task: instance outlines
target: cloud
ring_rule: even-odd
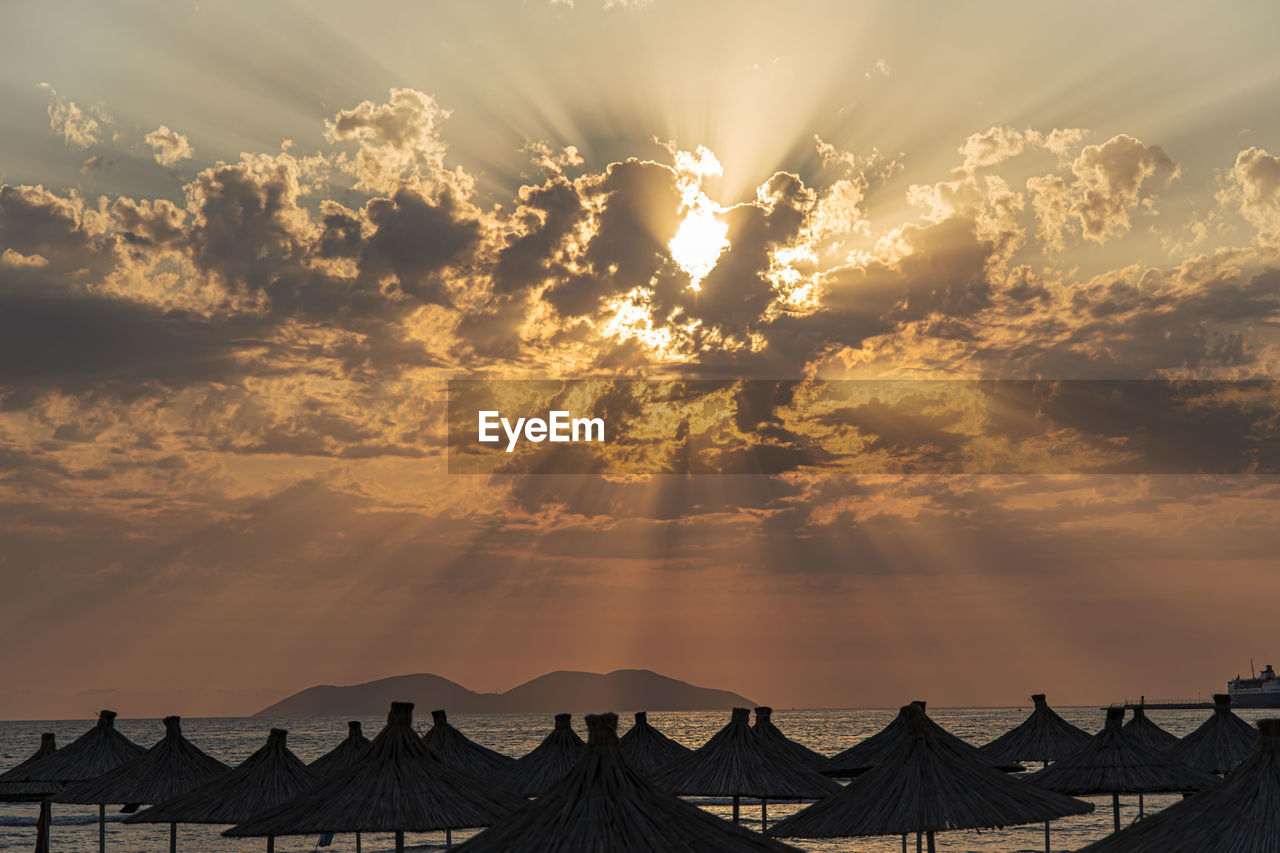
[[[194,158],[194,150],[185,136],[175,131],[170,130],[166,125],[161,125],[158,129],[146,135],[145,140],[154,150],[154,158],[159,165],[171,167],[184,160]]]
[[[52,100],[48,108],[51,130],[65,140],[68,145],[78,148],[85,149],[100,142],[104,133],[113,123],[113,118],[100,104],[84,109],[75,103],[61,96],[46,82],[40,86],[48,91]]]
[[[355,187],[377,193],[391,193],[404,181],[417,183],[419,191],[431,196],[440,188],[450,188],[461,200],[469,197],[474,180],[460,168],[450,171],[444,162],[448,146],[439,134],[439,124],[450,115],[429,95],[414,89],[392,88],[389,103],[381,104],[366,100],[353,108],[339,111],[333,119],[326,121],[326,137],[332,142],[355,141],[358,146],[355,162],[347,165],[357,181]]]
[[[1271,248],[1280,248],[1280,158],[1269,154],[1266,150],[1254,147],[1239,152],[1234,164],[1226,174],[1227,186],[1219,195],[1221,203],[1237,205],[1240,212],[1258,231],[1259,242]]]
[[[1070,182],[1054,174],[1031,178],[1027,184],[1040,225],[1040,235],[1047,248],[1060,252],[1065,246],[1063,235],[1071,219],[1076,222],[1084,239],[1101,244],[1128,232],[1131,226],[1130,212],[1139,207],[1149,213],[1154,212],[1154,196],[1149,185],[1163,186],[1178,177],[1179,169],[1159,145],[1147,146],[1135,138],[1120,133],[1101,145],[1086,146],[1070,167],[1074,179]]]
[[[48,266],[48,259],[37,253],[26,255],[7,247],[0,256],[0,267],[7,267],[11,269],[34,268],[42,268]]]

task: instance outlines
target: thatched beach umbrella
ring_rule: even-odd
[[[125,804],[128,811],[140,804],[158,803],[175,797],[229,770],[226,765],[203,752],[182,735],[179,716],[164,717],[165,735],[153,747],[141,755],[93,779],[71,785],[55,798],[57,802],[98,805],[102,807],[107,804]],[[176,852],[176,824],[170,823],[170,852]]]
[[[40,788],[50,794],[60,790],[67,784],[95,778],[145,753],[146,749],[130,741],[115,728],[116,711],[102,710],[95,725],[71,743],[26,768],[23,775],[29,783],[45,783]],[[99,804],[99,852],[105,851],[105,804]]]
[[[588,715],[589,744],[586,753],[563,779],[539,797],[460,846],[457,853],[579,853],[583,851],[697,853],[779,853],[795,849],[732,825],[659,788],[644,774],[629,765],[619,746],[616,714]]]
[[[1231,712],[1229,694],[1214,694],[1214,714],[1194,731],[1166,751],[1171,758],[1205,772],[1224,775],[1230,772],[1252,754],[1259,738],[1258,730]]]
[[[772,708],[767,706],[755,707],[756,722],[753,727],[754,732],[765,742],[775,747],[798,762],[815,770],[825,767],[830,760],[828,756],[823,755],[786,736],[772,720]]]
[[[518,806],[521,801],[437,760],[412,729],[412,703],[396,702],[391,704],[386,727],[373,741],[364,757],[346,770],[331,776],[297,797],[223,833],[230,837],[260,837],[338,833],[394,832],[397,853],[404,853],[404,832],[424,832],[489,825]]]
[[[316,784],[320,777],[289,750],[286,744],[287,730],[272,728],[266,744],[234,769],[188,791],[129,817],[125,823],[156,823],[237,824],[293,798]],[[274,838],[268,836],[267,853],[274,851]]]
[[[36,853],[48,853],[51,818],[51,806],[48,796],[61,787],[56,783],[27,781],[26,771],[42,759],[57,751],[55,733],[47,732],[42,734],[40,745],[31,756],[0,776],[0,802],[40,802],[40,809],[37,825]]]
[[[1261,734],[1250,757],[1221,782],[1113,835],[1085,847],[1080,853],[1272,853],[1280,849],[1280,719],[1259,720],[1258,727]]]
[[[1112,794],[1115,830],[1120,829],[1119,794],[1171,793],[1196,791],[1215,782],[1212,776],[1178,762],[1163,752],[1149,748],[1134,740],[1122,726],[1124,711],[1123,707],[1113,706],[1108,711],[1104,729],[1078,751],[1029,776],[1025,783],[1071,795]]]
[[[47,732],[42,734],[40,744],[34,753],[22,762],[0,775],[0,801],[35,801],[57,791],[61,787],[53,783],[34,781],[29,774],[30,769],[41,760],[57,751],[55,733]]]
[[[1012,763],[1026,761],[1050,762],[1076,751],[1085,745],[1091,737],[1089,733],[1067,722],[1047,705],[1045,694],[1033,694],[1034,709],[1027,719],[1013,729],[982,747],[982,752],[999,761]]]
[[[361,723],[357,721],[348,721],[348,736],[329,752],[311,762],[310,769],[319,777],[326,777],[346,769],[363,757],[371,742],[362,733]]]
[[[622,755],[631,769],[644,773],[652,774],[668,766],[692,752],[690,748],[665,735],[647,721],[647,713],[639,710],[635,715],[635,723],[627,733],[620,738],[619,745]]]
[[[525,797],[532,797],[540,795],[565,776],[586,750],[586,744],[570,725],[571,714],[556,714],[553,729],[535,749],[490,776],[494,784]]]
[[[448,722],[446,710],[436,710],[432,712],[433,726],[423,737],[425,743],[437,753],[446,765],[460,769],[482,778],[487,778],[514,764],[515,759],[484,746],[470,739]]]
[[[1089,741],[1091,735],[1066,721],[1048,706],[1045,694],[1032,694],[1034,710],[1025,721],[1000,737],[980,748],[987,755],[999,761],[1013,762],[1028,761],[1041,761],[1045,767],[1051,761],[1076,751]],[[1050,850],[1050,822],[1045,822],[1044,828],[1046,853]]]
[[[659,787],[678,795],[732,797],[734,822],[738,822],[740,797],[765,800],[817,800],[841,790],[839,784],[802,765],[759,738],[749,726],[749,710],[734,707],[730,722],[701,747],[655,775],[654,780]]]
[[[1160,750],[1168,749],[1175,745],[1179,742],[1179,738],[1159,726],[1146,716],[1144,706],[1140,704],[1132,707],[1133,715],[1129,722],[1124,725],[1124,730],[1134,741],[1146,746]]]
[[[832,758],[821,771],[823,775],[840,778],[853,778],[887,760],[909,737],[908,714],[901,709],[898,716],[882,730]],[[1006,772],[1019,772],[1025,768],[1014,762],[994,758],[949,732],[930,719],[926,713],[924,725],[939,736],[950,740],[963,751],[970,751],[980,762]],[[926,706],[924,701],[917,700],[910,703],[924,712]]]
[[[333,749],[311,763],[310,767],[321,778],[336,775],[356,763],[368,750],[371,741],[363,736],[361,722],[352,720],[348,722],[348,736]],[[360,833],[356,833],[356,849],[358,853],[362,850],[362,841]]]
[[[902,709],[908,736],[888,759],[865,773],[837,793],[777,823],[768,833],[775,836],[813,838],[895,835],[925,832],[930,852],[934,851],[936,831],[1014,826],[1093,812],[1094,805],[1046,790],[1038,790],[995,769],[930,726],[922,708],[910,704]]]

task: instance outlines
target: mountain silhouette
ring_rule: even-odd
[[[718,710],[755,705],[751,700],[733,692],[696,686],[646,670],[629,669],[602,674],[576,671],[553,671],[502,693],[477,693],[441,676],[423,673],[390,677],[351,686],[320,685],[306,688],[258,712],[253,716],[373,716],[383,713],[391,701],[412,701],[419,709],[444,708],[454,713],[533,713],[594,712],[601,709],[622,710]]]

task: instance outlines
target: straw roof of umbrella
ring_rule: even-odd
[[[489,777],[495,784],[526,797],[539,796],[564,777],[586,750],[586,744],[570,725],[570,715],[561,713],[555,716],[554,728],[535,749]]]
[[[1081,853],[1224,853],[1269,853],[1280,849],[1280,720],[1260,720],[1257,727],[1261,734],[1250,757],[1221,782],[1123,830],[1083,849]]]
[[[412,703],[396,702],[391,704],[386,727],[373,741],[364,757],[346,770],[329,777],[301,795],[223,833],[233,837],[274,836],[332,833],[427,831],[489,825],[518,806],[520,800],[434,758],[412,728]]]
[[[1209,773],[1227,774],[1251,755],[1258,741],[1258,730],[1231,712],[1229,694],[1214,694],[1215,705],[1213,715],[1194,731],[1166,751],[1169,756],[1188,765]]]
[[[655,775],[654,780],[660,787],[679,795],[710,796],[739,796],[770,799],[820,799],[839,790],[840,785],[789,757],[758,737],[749,725],[749,710],[734,707],[730,722],[702,746]]]
[[[55,733],[47,732],[42,734],[40,745],[32,755],[8,771],[0,775],[0,801],[20,801],[40,798],[57,791],[61,786],[55,783],[32,781],[26,771],[42,759],[57,751]]]
[[[692,752],[690,748],[665,735],[647,721],[647,713],[643,711],[635,712],[635,723],[627,733],[620,738],[619,745],[623,757],[630,768],[645,773],[653,773],[668,766]]]
[[[237,767],[195,788],[127,818],[125,823],[173,823],[236,824],[289,800],[313,786],[321,777],[293,754],[286,745],[287,732],[282,729],[272,729],[265,744]]]
[[[470,739],[448,721],[445,710],[436,710],[432,712],[433,726],[423,737],[425,743],[437,753],[445,764],[471,773],[480,777],[490,777],[514,763],[515,759],[484,746]]]
[[[360,721],[348,721],[348,736],[329,752],[313,761],[310,765],[311,770],[319,777],[329,776],[346,769],[363,757],[371,742],[363,735]]]
[[[116,711],[102,710],[96,724],[70,744],[63,747],[28,769],[29,778],[33,780],[67,783],[94,779],[146,753],[146,749],[128,739],[115,728]]]
[[[755,707],[756,720],[753,730],[762,740],[778,749],[800,763],[815,770],[825,767],[829,761],[829,757],[815,751],[787,737],[772,721],[772,708],[767,706]]]
[[[146,804],[162,802],[192,789],[230,770],[226,765],[203,752],[182,735],[179,716],[164,717],[165,736],[143,754],[98,777],[69,786],[55,798],[58,802],[88,804]]]
[[[1184,792],[1198,790],[1214,783],[1214,778],[1136,740],[1122,724],[1124,709],[1119,706],[1108,709],[1105,727],[1081,749],[1028,776],[1026,782],[1051,790],[1074,795],[1103,793],[1130,794]]]
[[[459,853],[570,853],[605,850],[617,853],[661,850],[676,853],[777,853],[795,849],[734,825],[662,790],[624,758],[617,735],[617,716],[612,714],[586,716],[590,743],[583,757],[560,782],[539,797],[457,848]]]
[[[1089,733],[1069,723],[1048,706],[1045,694],[1033,694],[1034,709],[1025,721],[981,748],[984,753],[997,760],[1007,762],[1030,761],[1053,761],[1079,750],[1092,737]]]
[[[995,769],[929,725],[924,710],[915,704],[901,709],[909,735],[888,759],[859,777],[837,793],[777,823],[767,831],[774,836],[815,838],[888,835],[1021,825],[1092,812],[1094,805],[1058,793],[1032,787]]]
[[[1138,742],[1150,747],[1162,750],[1170,748],[1180,742],[1178,737],[1160,727],[1146,716],[1144,706],[1140,704],[1133,707],[1133,718],[1123,726],[1125,731]]]
[[[835,777],[854,777],[886,761],[909,737],[908,715],[904,707],[894,720],[882,730],[832,758],[821,771],[825,775]],[[970,751],[982,763],[1007,772],[1016,772],[1025,769],[1017,763],[993,757],[947,731],[929,718],[926,713],[924,725],[940,736],[951,740],[962,750]],[[926,706],[923,701],[916,700],[911,703],[923,712]]]

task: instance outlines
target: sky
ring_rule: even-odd
[[[1280,367],[1280,70],[1273,44],[1280,13],[1272,3],[1035,3],[436,0],[414,3],[15,3],[0,34],[0,589],[0,719],[88,717],[103,706],[131,716],[248,714],[303,687],[431,671],[477,690],[503,690],[554,669],[646,668],[783,707],[1015,705],[1042,691],[1057,705],[1205,696],[1279,652],[1273,628],[1280,504],[1274,453]],[[456,379],[787,380],[795,394],[698,393],[665,448],[676,452],[698,417],[704,434],[773,451],[807,447],[759,474],[449,474],[445,388]],[[1205,380],[1176,410],[1100,439],[1105,410],[1059,422],[1044,398],[824,399],[829,380]],[[1153,436],[1181,436],[1176,465],[1109,465]],[[1233,459],[1232,473],[1205,461],[1207,448]]]

